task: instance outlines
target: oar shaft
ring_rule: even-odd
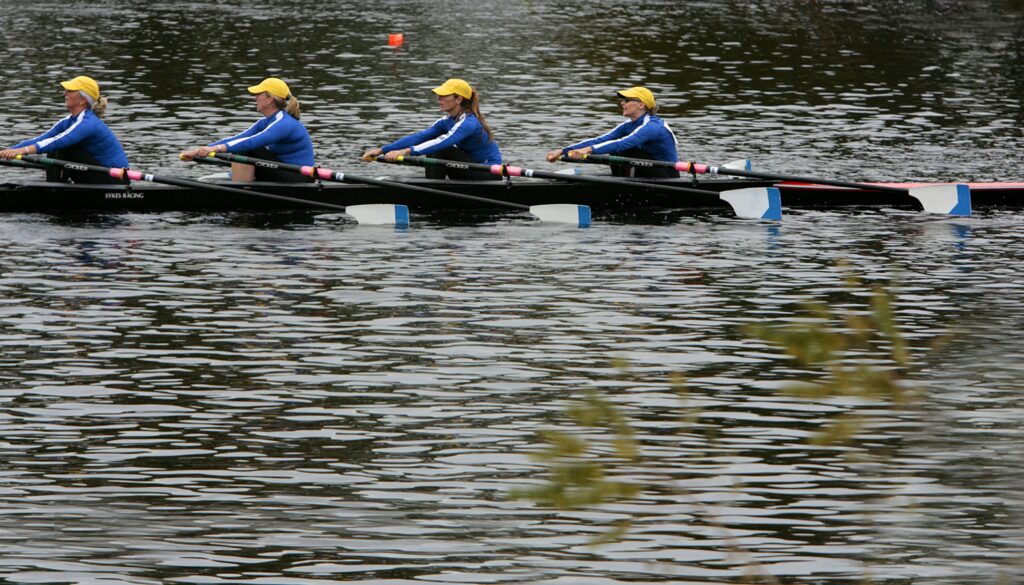
[[[738,169],[730,169],[698,163],[676,163],[684,167],[682,172],[695,172],[699,174],[710,174],[736,176],[771,180],[836,186],[854,189],[892,192],[904,194],[910,194],[908,189],[882,185],[876,185],[836,180],[795,176],[788,176],[768,173],[749,171]]]
[[[554,172],[530,169],[508,165],[500,164],[493,165],[436,159],[427,157],[407,156],[399,156],[393,161],[388,161],[382,156],[378,156],[376,160],[380,162],[390,162],[411,164],[421,166],[441,166],[452,169],[465,169],[478,170],[501,176],[518,176],[551,179],[572,182],[583,182],[622,185],[686,193],[718,200],[719,194],[710,191],[655,183],[635,182],[618,178],[598,177],[583,175],[565,175]]]
[[[683,173],[722,175],[735,176],[769,180],[828,185],[865,190],[895,192],[905,194],[910,194],[908,189],[883,185],[875,185],[835,180],[783,175],[734,169],[691,162],[674,162],[629,158],[613,155],[587,154],[580,159],[573,159],[563,156],[563,160],[569,161],[578,160],[608,164],[618,164],[642,167],[670,168]]]
[[[455,197],[495,205],[525,210],[530,210],[529,206],[515,203],[487,198],[393,181],[382,180],[359,176],[320,167],[303,166],[248,157],[230,153],[216,153],[215,158],[236,163],[247,164],[275,170],[284,170],[297,172],[305,176],[329,181],[362,183],[392,189],[413,191],[435,195]]]
[[[74,170],[87,171],[105,174],[119,180],[129,179],[135,181],[142,181],[167,184],[186,187],[273,199],[317,207],[322,207],[344,211],[345,207],[328,203],[319,202],[250,190],[173,177],[160,176],[122,168],[109,168],[95,165],[51,159],[40,155],[22,155],[24,160],[47,166],[54,166]]]

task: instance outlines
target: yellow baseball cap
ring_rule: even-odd
[[[63,88],[70,91],[82,91],[94,100],[98,100],[100,96],[100,90],[96,81],[89,77],[85,76],[79,76],[69,80],[60,82]]]
[[[625,98],[637,98],[649,109],[653,109],[656,105],[655,99],[651,91],[644,87],[636,86],[622,91],[618,91],[616,95]]]
[[[259,94],[265,92],[285,101],[291,94],[288,86],[282,79],[272,77],[264,79],[259,85],[248,87],[248,91],[253,94]]]
[[[472,99],[473,90],[470,85],[465,81],[461,79],[453,79],[447,80],[440,86],[431,90],[436,94],[442,96],[456,94],[466,99]]]

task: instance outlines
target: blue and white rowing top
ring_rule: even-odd
[[[445,150],[450,147],[456,147],[468,154],[473,162],[480,164],[501,164],[502,160],[497,143],[488,139],[488,135],[476,116],[469,112],[464,112],[457,117],[443,116],[427,129],[404,137],[381,148],[384,153],[409,147],[412,155],[427,155]]]
[[[639,149],[646,153],[648,159],[669,162],[678,162],[678,141],[666,122],[662,119],[651,114],[646,114],[635,121],[630,120],[622,123],[611,131],[601,136],[583,141],[563,149],[563,155],[569,151],[591,146],[594,154],[616,154],[633,149]]]
[[[259,120],[248,129],[237,135],[215,142],[209,146],[224,144],[229,152],[239,154],[253,151],[265,147],[277,157],[279,161],[287,164],[311,166],[315,164],[315,156],[312,141],[308,132],[302,123],[282,109],[275,113]]]
[[[23,141],[10,148],[21,148],[34,145],[37,153],[46,154],[78,145],[86,149],[100,165],[113,168],[129,168],[129,162],[121,145],[113,133],[99,117],[90,109],[87,108],[75,116],[69,115],[59,121],[49,130],[38,137]]]

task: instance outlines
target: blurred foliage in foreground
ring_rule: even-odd
[[[750,326],[746,330],[748,335],[781,348],[808,376],[779,389],[784,395],[819,400],[842,397],[858,397],[876,406],[882,404],[894,409],[908,407],[915,398],[902,380],[909,366],[909,352],[894,320],[892,294],[883,288],[875,288],[867,303],[848,303],[835,307],[822,303],[809,303],[803,306],[803,313],[787,324]],[[646,459],[626,415],[614,404],[593,390],[567,409],[571,430],[547,430],[540,435],[546,446],[531,456],[534,460],[544,464],[548,471],[546,483],[536,487],[512,491],[512,497],[563,510],[577,509],[634,497],[650,487],[629,480],[639,468],[658,466],[658,461]],[[854,407],[831,418],[810,440],[813,444],[837,446],[851,444],[866,422]],[[602,536],[597,542],[619,538],[630,526],[627,521]],[[683,405],[681,415],[683,421],[696,424],[701,413]],[[857,279],[848,276],[846,286],[853,295],[865,289]],[[673,389],[685,396],[681,376],[675,375],[672,381]],[[627,364],[617,364],[620,369],[628,374]]]

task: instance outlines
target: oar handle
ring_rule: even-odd
[[[562,155],[561,160],[568,162],[582,162],[604,164],[617,164],[640,167],[649,167],[668,168],[685,172],[690,172],[687,168],[678,166],[687,164],[666,161],[632,158],[613,155],[608,155],[590,153],[581,155],[577,158],[572,158],[567,154]]]
[[[301,173],[302,166],[282,162],[256,158],[230,153],[211,152],[208,157],[228,162],[246,164],[272,170],[287,170]]]
[[[219,159],[245,164],[249,164],[275,170],[287,170],[300,173],[305,176],[328,181],[361,183],[399,190],[412,191],[437,195],[459,198],[518,209],[529,210],[530,206],[486,198],[400,182],[376,179],[354,175],[317,166],[303,166],[248,157],[231,153],[217,153],[213,156]]]
[[[189,162],[193,162],[211,165],[220,166],[229,166],[233,163],[223,160],[211,157],[198,157],[190,158],[180,157],[180,159]]]
[[[9,166],[19,168],[42,169],[46,166],[18,159],[0,159],[0,165]]]

